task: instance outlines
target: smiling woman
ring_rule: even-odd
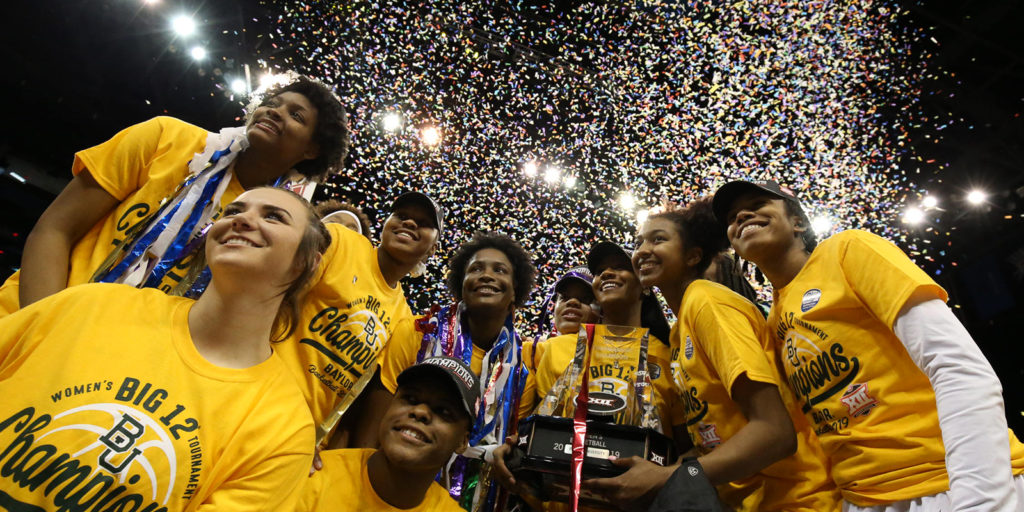
[[[486,390],[476,412],[468,452],[456,459],[448,476],[451,494],[466,508],[472,510],[493,510],[498,488],[487,478],[478,478],[487,468],[480,456],[502,442],[519,419],[531,412],[535,403],[534,383],[523,365],[521,343],[513,322],[515,309],[525,303],[534,285],[535,271],[529,254],[515,241],[505,235],[491,232],[479,232],[457,249],[449,261],[448,288],[456,301],[453,305],[435,309],[431,314],[417,322],[423,332],[421,338],[390,347],[381,369],[381,382],[392,394],[397,388],[397,377],[405,368],[432,356],[455,357],[469,366]]]
[[[89,475],[83,479],[62,474],[5,473],[0,482],[10,504],[39,505],[50,511],[62,508],[66,496],[89,496],[81,506],[102,502],[119,509],[129,505],[150,509],[292,510],[296,498],[289,493],[303,478],[312,454],[314,430],[302,394],[281,358],[271,350],[271,333],[287,328],[288,304],[305,288],[329,239],[308,202],[288,191],[260,187],[239,196],[211,229],[203,250],[212,271],[211,283],[199,300],[170,296],[156,290],[101,283],[71,287],[0,319],[0,386],[6,399],[0,405],[0,431],[0,446],[32,445],[4,452],[4,463],[24,469],[65,459]],[[19,485],[28,479],[42,477],[38,485]]]
[[[169,291],[180,283],[204,231],[220,213],[221,209],[245,190],[274,183],[294,169],[313,179],[339,169],[348,148],[347,114],[326,85],[302,76],[295,81],[267,94],[266,99],[253,110],[246,126],[229,128],[213,133],[171,117],[158,117],[127,128],[108,141],[77,153],[72,167],[73,179],[42,215],[26,241],[21,270],[0,287],[0,317],[65,288],[88,282],[114,282]]]

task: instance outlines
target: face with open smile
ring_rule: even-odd
[[[741,257],[760,265],[766,260],[788,251],[794,243],[803,245],[799,235],[806,229],[800,226],[798,217],[787,213],[785,201],[767,194],[752,191],[739,196],[730,206],[726,217],[728,222],[727,235],[732,246]]]
[[[257,278],[286,287],[296,276],[299,271],[294,261],[296,252],[309,222],[309,212],[305,205],[296,197],[286,191],[267,188],[259,188],[244,193],[225,208],[222,217],[212,225],[207,235],[206,248],[207,261],[214,274],[232,274],[244,276],[248,279]]]
[[[676,283],[681,283],[690,269],[684,256],[685,252],[684,242],[674,222],[666,218],[655,217],[646,221],[637,235],[637,249],[632,256],[632,262],[638,274],[639,279],[643,287],[663,287]]]
[[[603,311],[607,311],[613,308],[629,307],[640,301],[642,293],[641,285],[633,269],[632,264],[625,255],[611,254],[602,259],[594,269],[594,278],[592,287],[597,301]]]
[[[413,203],[406,203],[395,209],[385,222],[381,236],[381,249],[385,251],[396,260],[409,263],[415,263],[421,261],[433,252],[437,239],[438,231],[431,213],[424,206]]]
[[[381,447],[391,464],[400,465],[403,469],[435,472],[447,462],[453,453],[461,453],[468,447],[470,420],[459,400],[454,385],[440,386],[435,382],[414,381],[399,387],[381,422],[379,434]]]
[[[561,334],[568,334],[578,332],[581,324],[598,322],[599,318],[593,307],[596,301],[593,291],[589,285],[577,279],[570,279],[559,285],[554,308],[554,320],[557,331]]]
[[[249,123],[247,133],[251,146],[266,155],[273,155],[286,165],[292,166],[304,160],[316,158],[319,152],[313,139],[318,119],[318,111],[304,95],[289,91],[271,98],[254,111]]]
[[[485,248],[476,252],[467,263],[461,296],[469,312],[491,312],[508,314],[513,310],[515,297],[513,275],[513,265],[504,252],[494,248]]]

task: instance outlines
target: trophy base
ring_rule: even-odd
[[[518,482],[523,482],[534,496],[544,501],[568,502],[570,498],[570,478],[572,455],[573,419],[534,415],[520,421],[518,440],[508,465]],[[624,473],[625,469],[612,464],[610,458],[624,458],[638,456],[661,466],[673,463],[676,457],[674,444],[671,439],[652,429],[588,420],[582,476],[584,480],[592,478],[614,477]],[[580,503],[590,507],[605,508],[615,508],[600,496],[587,493],[581,490]]]

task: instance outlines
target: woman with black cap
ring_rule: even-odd
[[[778,511],[825,511],[838,509],[838,494],[829,480],[821,451],[814,442],[799,413],[786,405],[779,393],[780,377],[760,341],[765,319],[752,303],[723,286],[701,279],[711,259],[726,246],[707,199],[698,200],[681,210],[671,210],[648,217],[638,234],[638,247],[632,259],[644,286],[658,286],[678,319],[672,330],[672,372],[679,395],[685,403],[685,422],[695,449],[694,455],[726,505],[737,510]],[[622,503],[650,500],[675,469],[637,461],[626,475],[594,483]]]
[[[289,338],[275,347],[300,381],[318,431],[318,442],[322,442],[360,393],[374,378],[379,363],[378,357],[391,342],[418,339],[412,314],[399,281],[420,266],[433,254],[443,228],[443,211],[427,195],[417,192],[408,192],[395,199],[380,233],[381,243],[375,248],[367,238],[337,223],[324,224],[332,237],[331,244],[325,252],[317,276],[299,311],[297,328]],[[360,440],[366,431],[356,429],[357,422],[344,425]],[[353,420],[352,415],[347,415],[346,422]]]
[[[731,181],[715,192],[713,208],[732,246],[741,257],[757,265],[773,286],[774,299],[765,334],[786,376],[786,391],[802,409],[829,458],[831,475],[844,496],[843,510],[881,512],[936,510],[1021,510],[1024,493],[1024,446],[1007,427],[999,379],[969,333],[945,304],[947,293],[891,242],[856,228],[842,231],[818,244],[806,214],[792,190],[774,181]]]

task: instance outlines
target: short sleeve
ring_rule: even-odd
[[[758,325],[759,316],[745,314],[733,305],[710,294],[699,308],[694,323],[694,335],[731,397],[733,383],[740,375],[745,374],[750,380],[772,384],[778,386],[778,379],[769,362],[758,338],[763,331],[762,325]]]
[[[897,247],[887,240],[867,232],[851,230],[835,236],[842,236],[839,259],[842,271],[848,284],[860,300],[875,316],[891,328],[907,300],[917,292],[922,291],[945,302],[948,298],[947,293],[916,265]]]
[[[397,325],[380,358],[381,382],[389,392],[394,393],[397,388],[397,377],[405,369],[415,364],[418,352],[422,343],[422,333],[416,330],[415,323],[420,318],[403,320]]]
[[[157,117],[126,128],[107,141],[76,153],[71,171],[76,176],[86,169],[95,180],[109,193],[121,202],[133,192],[141,188],[147,179],[149,163],[153,158],[158,153],[167,123],[180,121],[166,117]]]

